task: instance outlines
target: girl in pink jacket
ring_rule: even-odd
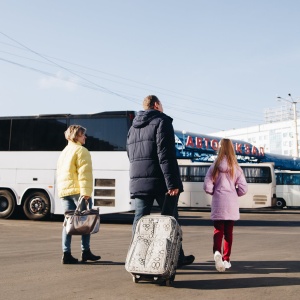
[[[221,139],[218,156],[207,172],[204,182],[204,188],[205,192],[212,195],[211,216],[214,226],[213,249],[215,264],[216,268],[219,272],[223,272],[227,269],[231,267],[230,258],[233,236],[233,230],[234,222],[240,218],[239,209],[239,201],[238,197],[245,195],[248,189],[246,180],[242,170],[239,166],[236,157],[233,144],[230,139]],[[222,244],[223,238],[224,236],[223,251],[222,250]]]

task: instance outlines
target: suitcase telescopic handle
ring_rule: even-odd
[[[177,209],[177,205],[178,197],[179,197],[178,195],[174,196],[172,196],[166,192],[161,214],[162,215],[174,216],[175,212],[175,209]]]

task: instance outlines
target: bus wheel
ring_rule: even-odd
[[[286,206],[286,203],[284,199],[282,198],[277,198],[276,202],[276,206],[277,208],[281,208],[281,209]]]
[[[15,209],[16,204],[13,196],[12,193],[6,190],[0,190],[0,218],[9,218],[13,213]]]
[[[24,212],[27,217],[32,220],[42,220],[47,218],[49,214],[50,210],[50,201],[48,197],[45,193],[41,192],[33,192],[28,195],[24,202],[23,207]]]

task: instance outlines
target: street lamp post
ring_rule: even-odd
[[[294,133],[295,147],[295,156],[298,157],[299,157],[298,140],[298,132],[297,115],[296,104],[300,102],[300,101],[294,101],[290,93],[287,95],[292,99],[290,100],[286,99],[279,96],[277,97],[278,101],[284,101],[289,102],[293,107],[294,123],[295,135]]]

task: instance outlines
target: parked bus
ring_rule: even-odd
[[[65,147],[67,142],[64,136],[64,132],[70,125],[77,124],[87,128],[87,138],[85,146],[90,151],[92,158],[94,182],[93,200],[94,206],[100,207],[100,214],[124,212],[134,210],[134,204],[130,198],[129,189],[129,163],[126,151],[126,142],[127,134],[136,113],[132,111],[119,111],[117,112],[106,112],[94,114],[74,115],[44,115],[25,117],[0,117],[0,218],[8,218],[15,212],[17,207],[21,207],[28,218],[34,220],[44,219],[50,214],[63,214],[63,208],[57,194],[56,183],[56,164],[60,153]]]
[[[300,207],[300,171],[296,171],[280,170],[282,171],[277,171],[275,172],[276,178],[276,191],[277,199],[276,206],[280,208],[287,207]]]
[[[261,163],[259,164],[245,163],[240,165],[245,175],[248,186],[248,190],[247,194],[239,198],[240,200],[240,208],[253,208],[272,207],[276,205],[276,182],[274,169],[274,165],[271,163]],[[179,202],[179,207],[204,208],[211,207],[212,196],[205,193],[203,189],[204,179],[209,167],[213,163],[193,162],[187,159],[178,160],[182,182],[184,187],[184,192],[180,195]]]
[[[88,137],[85,145],[92,155],[94,183],[93,199],[94,206],[99,207],[102,214],[125,212],[134,210],[134,204],[129,195],[129,163],[126,151],[126,142],[127,134],[135,115],[135,111],[119,111],[93,114],[71,115],[44,115],[24,117],[0,117],[0,218],[9,218],[18,208],[22,208],[25,214],[29,219],[36,220],[46,219],[50,214],[63,214],[61,202],[57,195],[56,184],[56,165],[59,154],[67,144],[63,132],[72,124],[78,124],[87,128]],[[273,163],[262,163],[260,164],[247,164],[241,165],[245,173],[249,188],[249,192],[241,198],[241,208],[269,207],[274,205],[275,197],[275,179]],[[196,162],[178,157],[181,175],[185,191],[180,195],[179,206],[184,207],[211,207],[211,196],[204,193],[203,188],[203,180],[211,163]]]

